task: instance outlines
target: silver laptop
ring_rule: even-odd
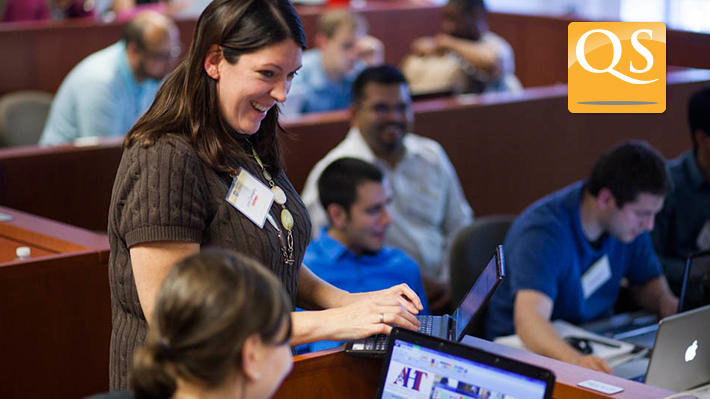
[[[665,318],[661,320],[645,379],[645,383],[674,391],[684,391],[696,388],[710,383],[710,305]]]

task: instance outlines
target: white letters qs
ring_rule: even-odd
[[[621,73],[613,69],[619,61],[622,53],[621,43],[618,37],[613,33],[609,31],[601,29],[596,29],[586,32],[579,40],[576,47],[576,54],[580,64],[585,70],[594,73],[603,73],[608,72],[620,79],[629,83],[636,84],[646,84],[651,83],[657,80],[644,81],[632,78]],[[603,33],[610,39],[613,47],[613,59],[609,67],[602,70],[598,70],[590,66],[585,57],[584,48],[587,37],[596,32]],[[636,73],[644,73],[651,69],[654,61],[652,55],[638,40],[638,34],[643,32],[649,34],[649,37],[652,38],[652,31],[647,29],[640,29],[633,33],[631,40],[633,48],[643,56],[647,62],[647,66],[641,70],[636,69],[630,61],[630,71]]]

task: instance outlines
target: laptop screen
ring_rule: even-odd
[[[681,295],[679,305],[679,312],[683,312],[707,305],[710,305],[710,251],[706,251],[689,257],[686,267]]]
[[[500,277],[498,273],[497,260],[497,255],[492,257],[488,264],[476,281],[453,315],[455,322],[454,324],[456,328],[454,339],[460,341],[465,329],[481,307],[497,286]],[[502,250],[498,254],[502,255]]]
[[[454,399],[493,398],[542,399],[546,398],[547,383],[543,381],[461,357],[439,351],[399,339],[397,339],[393,345],[386,377],[382,391],[381,399]]]

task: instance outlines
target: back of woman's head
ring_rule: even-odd
[[[241,55],[255,52],[286,40],[292,40],[304,50],[306,45],[305,36],[300,19],[294,8],[288,0],[213,0],[199,17],[192,42],[186,56],[161,87],[152,106],[136,123],[127,136],[124,145],[128,148],[137,141],[147,147],[164,133],[175,133],[186,137],[192,143],[201,159],[218,171],[231,172],[227,166],[230,155],[243,154],[242,148],[229,132],[229,128],[221,118],[215,80],[208,76],[204,68],[205,58],[212,47],[218,44],[226,61],[234,65]],[[282,130],[278,124],[278,107],[272,107],[265,117],[257,134],[258,149],[278,147],[276,132]],[[276,149],[274,154],[266,154],[265,161],[277,169],[281,167],[280,150]]]
[[[285,343],[290,337],[290,302],[278,280],[267,270],[252,259],[231,251],[212,249],[189,257],[175,265],[166,278],[158,294],[154,315],[145,346],[137,350],[133,360],[131,383],[137,399],[147,399],[170,398],[177,388],[177,380],[182,379],[209,388],[218,388],[232,372],[241,373],[242,351],[244,343],[250,336],[257,335],[263,343],[277,345]]]

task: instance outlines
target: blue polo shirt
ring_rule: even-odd
[[[421,314],[430,314],[418,266],[410,257],[400,250],[386,247],[374,254],[356,256],[343,245],[327,233],[327,228],[323,228],[319,237],[311,241],[305,252],[303,263],[317,276],[336,287],[352,293],[368,292],[385,289],[405,282],[418,295],[424,308]],[[340,345],[343,342],[322,341],[300,346],[297,351],[301,353],[325,349]]]
[[[543,293],[554,301],[551,320],[561,319],[576,324],[611,315],[619,291],[621,278],[626,277],[632,285],[640,286],[661,274],[660,264],[653,250],[649,233],[642,234],[630,243],[624,243],[608,234],[602,235],[597,248],[592,246],[583,233],[580,218],[580,203],[582,198],[583,182],[578,182],[539,200],[526,209],[513,223],[504,242],[506,257],[507,275],[491,299],[486,319],[486,337],[490,339],[515,333],[513,315],[515,295],[520,289],[530,289]],[[583,294],[581,279],[585,272],[604,256],[608,257],[612,277],[586,298]]]
[[[673,189],[666,198],[663,209],[657,215],[655,221],[655,227],[652,233],[653,242],[658,255],[661,259],[664,271],[674,292],[680,293],[686,258],[689,254],[705,249],[698,247],[697,242],[698,237],[706,222],[710,220],[710,184],[701,171],[692,149],[669,163],[669,169],[673,184]]]
[[[56,145],[70,143],[77,138],[97,136],[102,137],[119,137],[125,135],[137,120],[152,104],[161,82],[153,79],[145,79],[142,83],[137,82],[128,62],[125,43],[120,41],[87,57],[73,68],[62,83],[53,101],[40,141],[41,145]]]

